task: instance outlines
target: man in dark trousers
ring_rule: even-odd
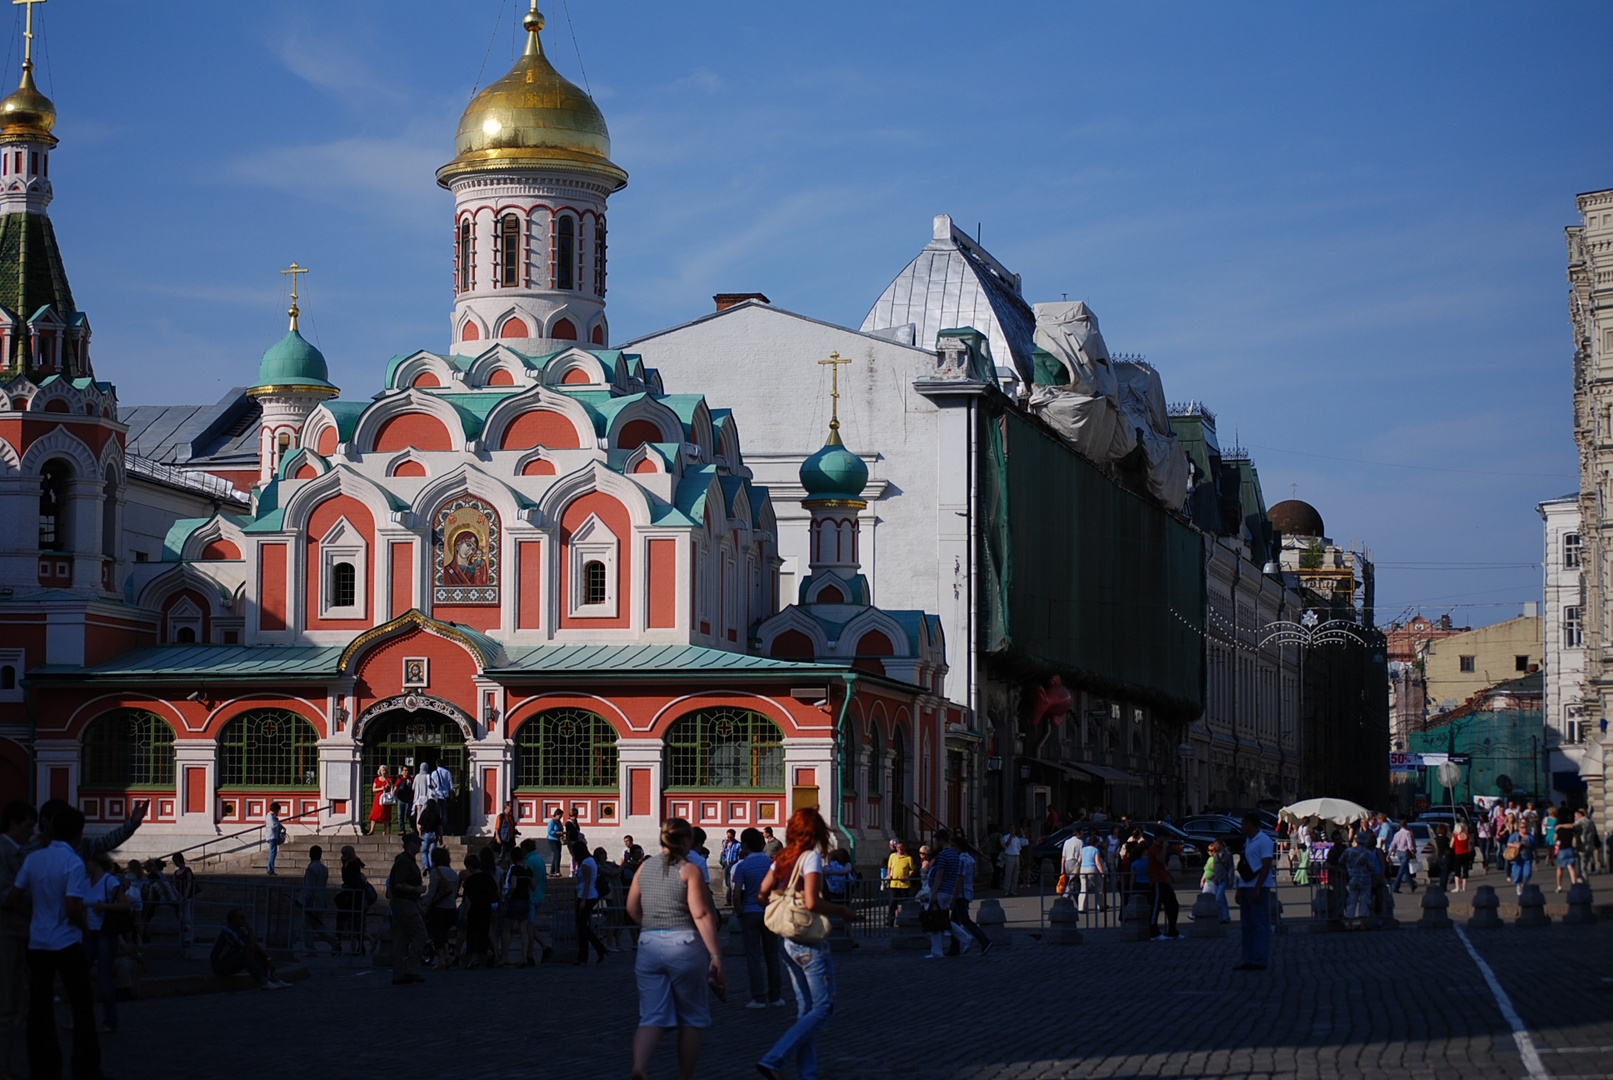
[[[415,859],[422,845],[419,834],[411,833],[403,836],[403,851],[395,858],[388,881],[393,939],[393,985],[424,983],[426,979],[410,970],[412,954],[424,944],[426,934],[419,901],[425,892],[422,873]]]
[[[27,1038],[31,1080],[61,1080],[63,1058],[57,1035],[54,1002],[54,982],[59,974],[74,1016],[72,1076],[77,1080],[93,1080],[100,1075],[100,1052],[93,1009],[88,959],[82,937],[87,925],[84,898],[89,890],[88,876],[77,848],[82,839],[85,817],[78,809],[66,805],[40,824],[51,831],[44,844],[25,859],[6,900],[7,906],[31,903],[28,961],[30,992]]]

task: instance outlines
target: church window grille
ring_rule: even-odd
[[[543,712],[524,723],[517,731],[515,738],[516,787],[548,789],[562,787],[615,788],[618,781],[617,732],[603,717],[585,710],[562,709]]]
[[[332,594],[330,606],[342,608],[353,607],[356,602],[356,570],[352,562],[339,562],[334,565],[332,571]]]
[[[606,566],[602,561],[588,561],[584,567],[584,604],[589,605],[605,604],[608,599]]]
[[[700,787],[782,789],[784,782],[784,753],[781,730],[768,716],[749,710],[722,708],[702,710],[682,717],[668,730],[668,788]]]
[[[599,298],[605,296],[606,264],[606,226],[603,218],[598,218],[595,224],[594,280],[594,291]]]
[[[42,469],[41,491],[39,507],[38,540],[40,550],[51,551],[67,551],[66,498],[71,471],[66,463],[58,459],[47,462]]]
[[[520,285],[521,243],[521,221],[515,214],[507,214],[501,218],[499,234],[500,268],[500,284],[504,287],[514,287]]]
[[[82,788],[118,789],[173,786],[175,777],[174,731],[168,723],[155,714],[135,709],[118,709],[98,717],[85,730],[82,747]]]
[[[574,289],[575,229],[574,220],[568,216],[563,216],[559,219],[556,258],[556,288],[566,290]]]
[[[225,726],[219,737],[219,783],[221,787],[313,787],[317,786],[318,738],[316,730],[306,719],[290,711],[270,709],[252,711],[236,717]]]
[[[456,254],[458,285],[458,291],[463,292],[471,290],[473,282],[473,256],[472,246],[473,234],[471,221],[467,218],[461,222],[458,232]]]

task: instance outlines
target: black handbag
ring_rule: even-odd
[[[927,906],[920,910],[920,930],[925,933],[943,933],[949,931],[951,923],[949,909],[933,906]]]

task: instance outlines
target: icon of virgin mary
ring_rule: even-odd
[[[478,533],[466,527],[452,535],[447,542],[453,558],[443,566],[442,579],[444,585],[485,586],[490,584],[490,576],[486,556]]]

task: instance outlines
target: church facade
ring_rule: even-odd
[[[41,237],[0,290],[6,369],[0,377],[0,782],[8,794],[71,799],[103,826],[148,803],[148,823],[131,846],[167,851],[260,824],[274,801],[297,829],[326,830],[366,819],[378,770],[445,763],[457,780],[450,830],[483,831],[508,802],[531,835],[554,809],[576,810],[591,839],[654,835],[663,816],[682,816],[709,830],[783,823],[794,806],[819,805],[849,847],[936,822],[942,796],[945,731],[965,715],[946,695],[946,641],[935,616],[873,607],[860,567],[859,522],[868,472],[839,445],[837,416],[826,446],[800,463],[801,506],[816,528],[807,583],[782,611],[774,499],[746,464],[737,417],[694,393],[670,393],[639,354],[611,348],[605,308],[607,198],[627,184],[597,106],[545,59],[534,7],[524,56],[468,106],[439,183],[453,193],[454,304],[448,349],[393,357],[376,396],[345,400],[318,350],[300,335],[295,280],[288,333],[262,356],[256,382],[213,408],[143,409],[121,423],[114,389],[90,371],[88,321],[74,306],[44,211],[54,112],[30,79],[0,106],[0,229]],[[878,746],[845,733],[881,730]]]

